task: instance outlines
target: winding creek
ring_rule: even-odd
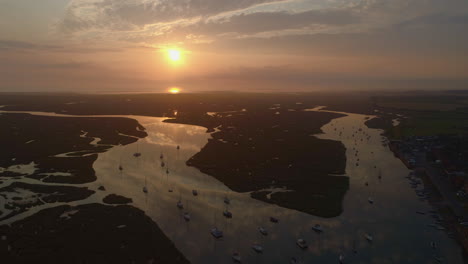
[[[382,142],[381,130],[367,128],[363,123],[372,116],[344,113],[348,116],[335,119],[321,128],[324,134],[318,134],[319,138],[342,141],[346,148],[347,162],[346,171],[350,179],[350,188],[344,199],[344,212],[338,217],[325,219],[251,199],[249,193],[234,193],[221,182],[185,164],[188,159],[201,150],[210,137],[205,128],[191,125],[164,123],[162,118],[135,116],[121,116],[135,119],[146,128],[148,136],[130,145],[113,147],[109,151],[100,154],[94,165],[98,181],[82,185],[94,190],[103,185],[107,191],[98,191],[86,200],[76,201],[68,204],[102,203],[104,196],[114,193],[132,198],[134,206],[144,210],[192,263],[232,263],[231,254],[237,250],[241,255],[244,263],[289,263],[292,256],[307,263],[338,263],[338,256],[343,253],[346,263],[436,263],[434,256],[439,256],[443,263],[463,263],[459,246],[443,232],[428,226],[435,221],[427,215],[420,215],[415,212],[432,210],[428,203],[420,200],[405,178],[409,171]],[[0,225],[17,221],[45,208],[56,206],[58,204],[49,204],[33,208],[22,214],[3,221]],[[228,209],[234,214],[232,219],[223,218],[222,212],[225,207],[223,200],[226,195],[232,201]],[[216,241],[209,232],[215,225],[224,232],[224,238]],[[297,238],[304,238],[309,244],[308,250],[301,250],[295,243]],[[262,244],[264,250],[263,254],[256,254],[251,247],[254,243]],[[317,223],[325,229],[320,235],[311,229]],[[70,116],[47,113],[29,112],[35,115],[60,116]],[[190,212],[191,222],[186,222],[183,218],[183,212]],[[269,234],[265,237],[258,231],[258,227],[266,228]],[[281,221],[276,224],[269,222],[269,216],[274,216]],[[18,181],[45,184],[31,179],[23,178]],[[184,203],[184,210],[178,209],[176,205],[179,199]],[[369,243],[365,238],[366,233],[373,235],[373,242]],[[5,182],[0,187],[9,185],[12,180],[1,179]],[[430,241],[438,242],[436,249],[431,248]],[[143,154],[137,159],[132,155],[137,151]],[[192,189],[198,190],[198,196],[192,196]],[[146,181],[147,194],[142,191]],[[123,168],[122,173],[118,169],[120,162]],[[161,167],[161,153],[165,166]],[[369,196],[374,200],[373,204],[368,202]],[[323,111],[317,108],[310,111]]]

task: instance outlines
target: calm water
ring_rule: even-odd
[[[235,250],[241,254],[244,263],[289,263],[291,256],[309,263],[338,263],[338,256],[343,253],[346,263],[435,263],[434,256],[440,256],[444,263],[462,263],[461,252],[457,244],[442,231],[438,231],[429,226],[433,221],[429,216],[416,214],[418,210],[427,211],[431,209],[427,203],[420,201],[405,177],[409,171],[382,143],[381,130],[367,128],[364,123],[369,116],[353,114],[333,120],[322,128],[324,133],[316,137],[343,141],[347,149],[347,174],[350,178],[350,189],[345,197],[343,214],[335,218],[320,218],[251,199],[249,194],[233,193],[224,184],[192,167],[186,167],[185,162],[205,145],[210,137],[205,128],[187,125],[163,123],[163,118],[128,116],[139,121],[150,135],[133,144],[115,147],[105,153],[100,154],[94,165],[98,179],[95,183],[83,185],[95,190],[101,185],[106,186],[106,192],[99,191],[87,200],[71,203],[74,205],[101,201],[107,194],[116,193],[133,199],[133,205],[145,211],[192,263],[232,263],[231,256]],[[229,209],[233,214],[233,219],[226,219],[221,215],[225,207],[223,200],[226,195],[232,200]],[[209,232],[215,225],[224,232],[224,239],[215,240]],[[304,238],[310,245],[304,252],[295,245],[296,238]],[[37,207],[24,214],[4,222],[12,222],[49,206]],[[264,254],[257,254],[250,248],[256,242],[264,247]],[[316,224],[321,224],[325,230],[319,235],[310,228]],[[261,226],[268,230],[268,236],[261,235],[256,229]],[[182,212],[189,212],[192,220],[185,223]],[[270,215],[281,219],[277,225],[269,222]],[[182,211],[175,206],[180,199],[186,207]],[[364,236],[368,232],[375,239],[369,244]],[[430,241],[436,241],[438,246],[436,250],[430,247]],[[192,188],[199,191],[198,197],[192,196]],[[137,159],[132,155],[137,151],[143,154]],[[146,195],[142,190],[145,184],[149,190]],[[374,205],[368,202],[369,196],[375,200]],[[161,153],[166,166],[161,167]],[[124,169],[122,173],[118,169],[120,162]],[[54,114],[35,113],[35,114],[58,116]],[[383,179],[377,179],[380,170]],[[357,249],[357,254],[352,252],[353,247]],[[28,182],[37,183],[29,179],[23,179]],[[359,166],[355,165],[359,157]],[[175,147],[180,144],[180,151]]]

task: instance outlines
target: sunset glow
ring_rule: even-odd
[[[177,87],[172,87],[169,89],[169,93],[173,94],[177,94],[181,92],[181,89]]]
[[[180,50],[174,49],[170,49],[167,51],[167,55],[170,61],[175,62],[177,62],[181,60],[181,54]]]

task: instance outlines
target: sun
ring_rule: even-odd
[[[173,94],[177,94],[181,92],[181,89],[177,87],[171,87],[173,88],[169,88],[169,93]]]
[[[181,54],[180,50],[174,49],[168,49],[167,52],[168,57],[171,61],[176,62],[180,61],[181,59]]]

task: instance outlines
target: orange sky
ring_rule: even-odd
[[[251,0],[238,1],[226,0],[209,0],[188,2],[180,0],[54,0],[33,1],[3,0],[0,4],[0,91],[72,91],[95,92],[118,91],[163,91],[172,86],[182,87],[186,91],[219,90],[261,90],[302,91],[336,89],[466,89],[468,82],[468,2],[463,0],[392,0],[334,0],[295,0],[285,1]],[[169,63],[167,55],[167,48],[181,50],[181,63]]]

